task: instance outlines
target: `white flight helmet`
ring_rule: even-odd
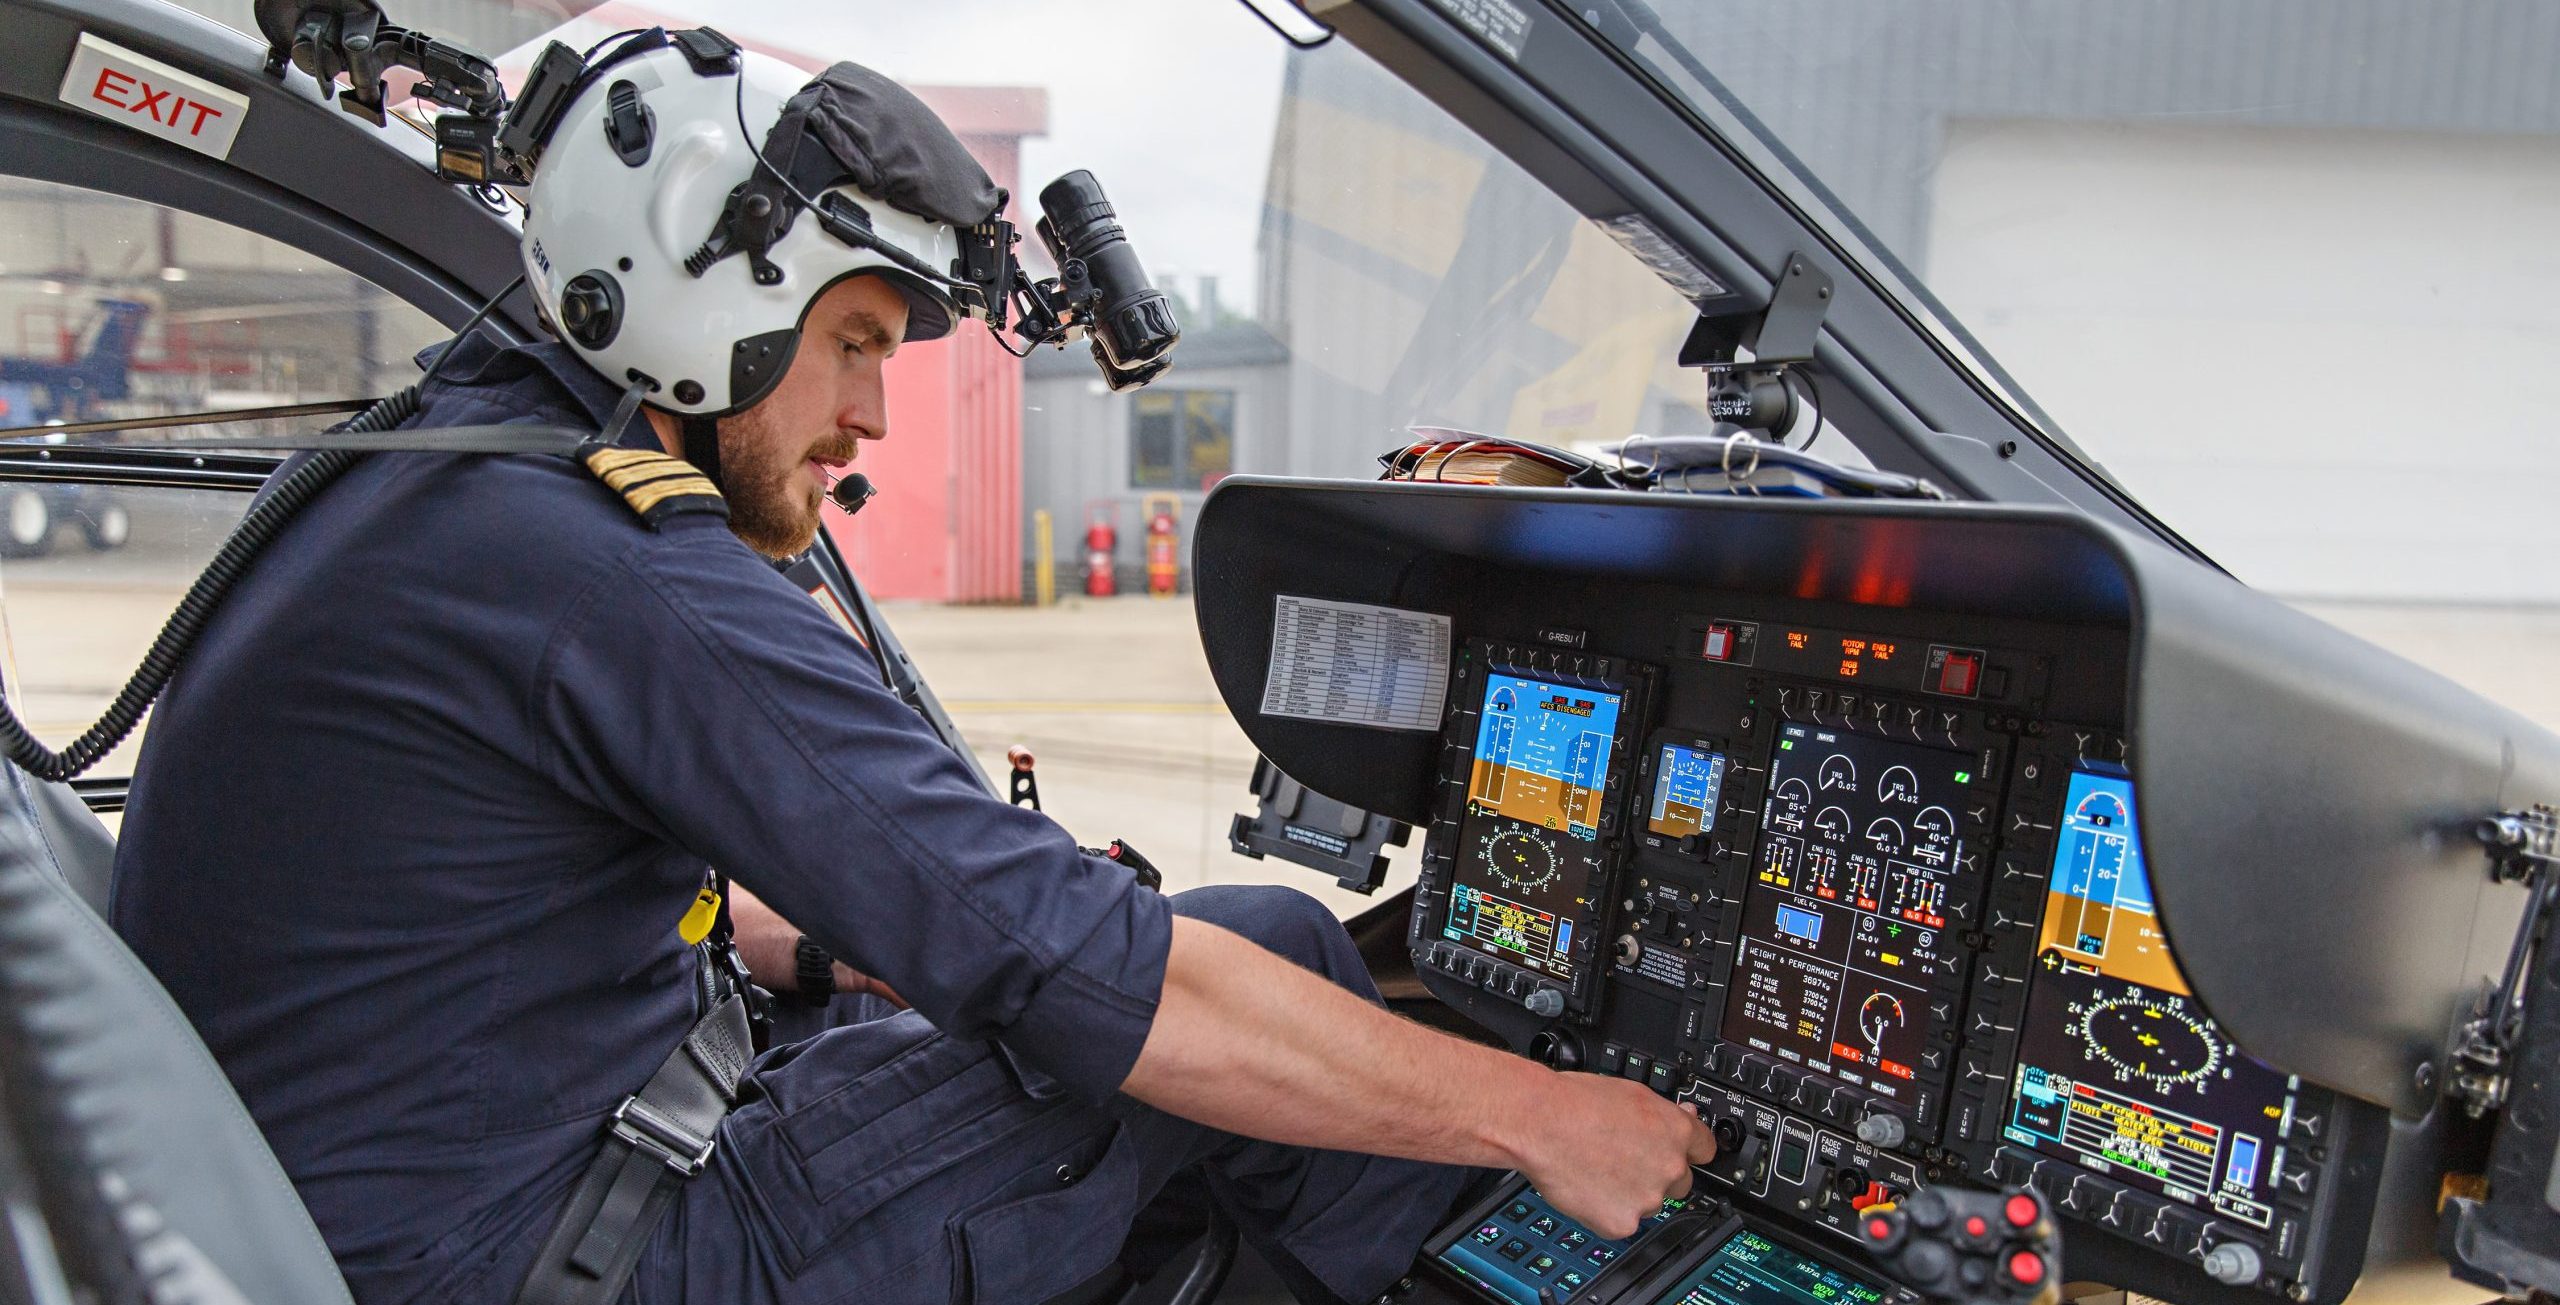
[[[645,384],[647,404],[687,418],[689,454],[695,431],[764,397],[790,363],[805,313],[826,288],[851,275],[878,274],[891,281],[910,303],[906,340],[936,339],[977,306],[973,289],[955,278],[961,228],[996,218],[1005,198],[922,103],[877,74],[843,63],[817,78],[706,31],[644,36],[598,62],[560,112],[535,169],[521,247],[529,286],[567,344],[616,385]]]

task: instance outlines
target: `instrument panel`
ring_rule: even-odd
[[[1452,664],[1435,803],[1407,940],[1426,986],[1521,1050],[1561,1067],[1623,1076],[1698,1106],[1723,1145],[1709,1177],[1736,1208],[1850,1247],[1859,1211],[1943,1181],[2033,1184],[2073,1228],[2072,1259],[2108,1266],[2110,1283],[2182,1299],[2336,1299],[2359,1268],[2364,1230],[2320,1231],[2371,1207],[2372,1169],[2328,1163],[2377,1112],[2252,1060],[2196,1004],[2152,907],[2122,721],[2126,646],[2121,631],[1759,598],[1701,612],[1616,612],[1598,632],[1538,619],[1465,639]]]

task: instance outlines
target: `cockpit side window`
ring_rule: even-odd
[[[47,429],[167,417],[190,419],[168,434],[245,437],[314,429],[336,419],[326,408],[284,419],[253,415],[280,407],[343,402],[350,407],[414,381],[413,353],[447,334],[424,313],[342,268],[264,236],[192,212],[40,180],[0,177],[0,426],[12,432],[0,454],[0,644],[11,702],[43,743],[58,748],[98,718],[172,609],[245,510],[268,460],[131,454],[65,447]],[[143,729],[89,773],[91,792],[129,776]]]

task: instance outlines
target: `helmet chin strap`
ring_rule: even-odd
[[[683,459],[694,466],[715,488],[726,489],[722,478],[717,433],[717,418],[688,414],[680,418]]]

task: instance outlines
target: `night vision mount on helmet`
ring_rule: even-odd
[[[453,182],[525,190],[524,265],[538,304],[569,345],[614,384],[643,386],[649,406],[690,418],[738,412],[767,394],[789,359],[810,304],[833,283],[858,273],[882,276],[909,301],[908,340],[939,339],[967,316],[1030,347],[1090,335],[1097,363],[1114,390],[1145,384],[1164,371],[1180,332],[1165,295],[1153,289],[1092,175],[1073,172],[1042,190],[1040,231],[1059,275],[1035,279],[1016,258],[1020,236],[1004,214],[1008,198],[925,104],[884,75],[848,62],[810,78],[784,61],[748,51],[712,29],[634,32],[588,60],[556,41],[541,54],[512,103],[484,59],[386,24],[369,0],[263,0],[256,8],[277,69],[287,59],[328,84],[347,77],[346,108],[380,121],[383,73],[394,64],[426,73],[417,96],[452,110],[437,118],[438,173]]]

